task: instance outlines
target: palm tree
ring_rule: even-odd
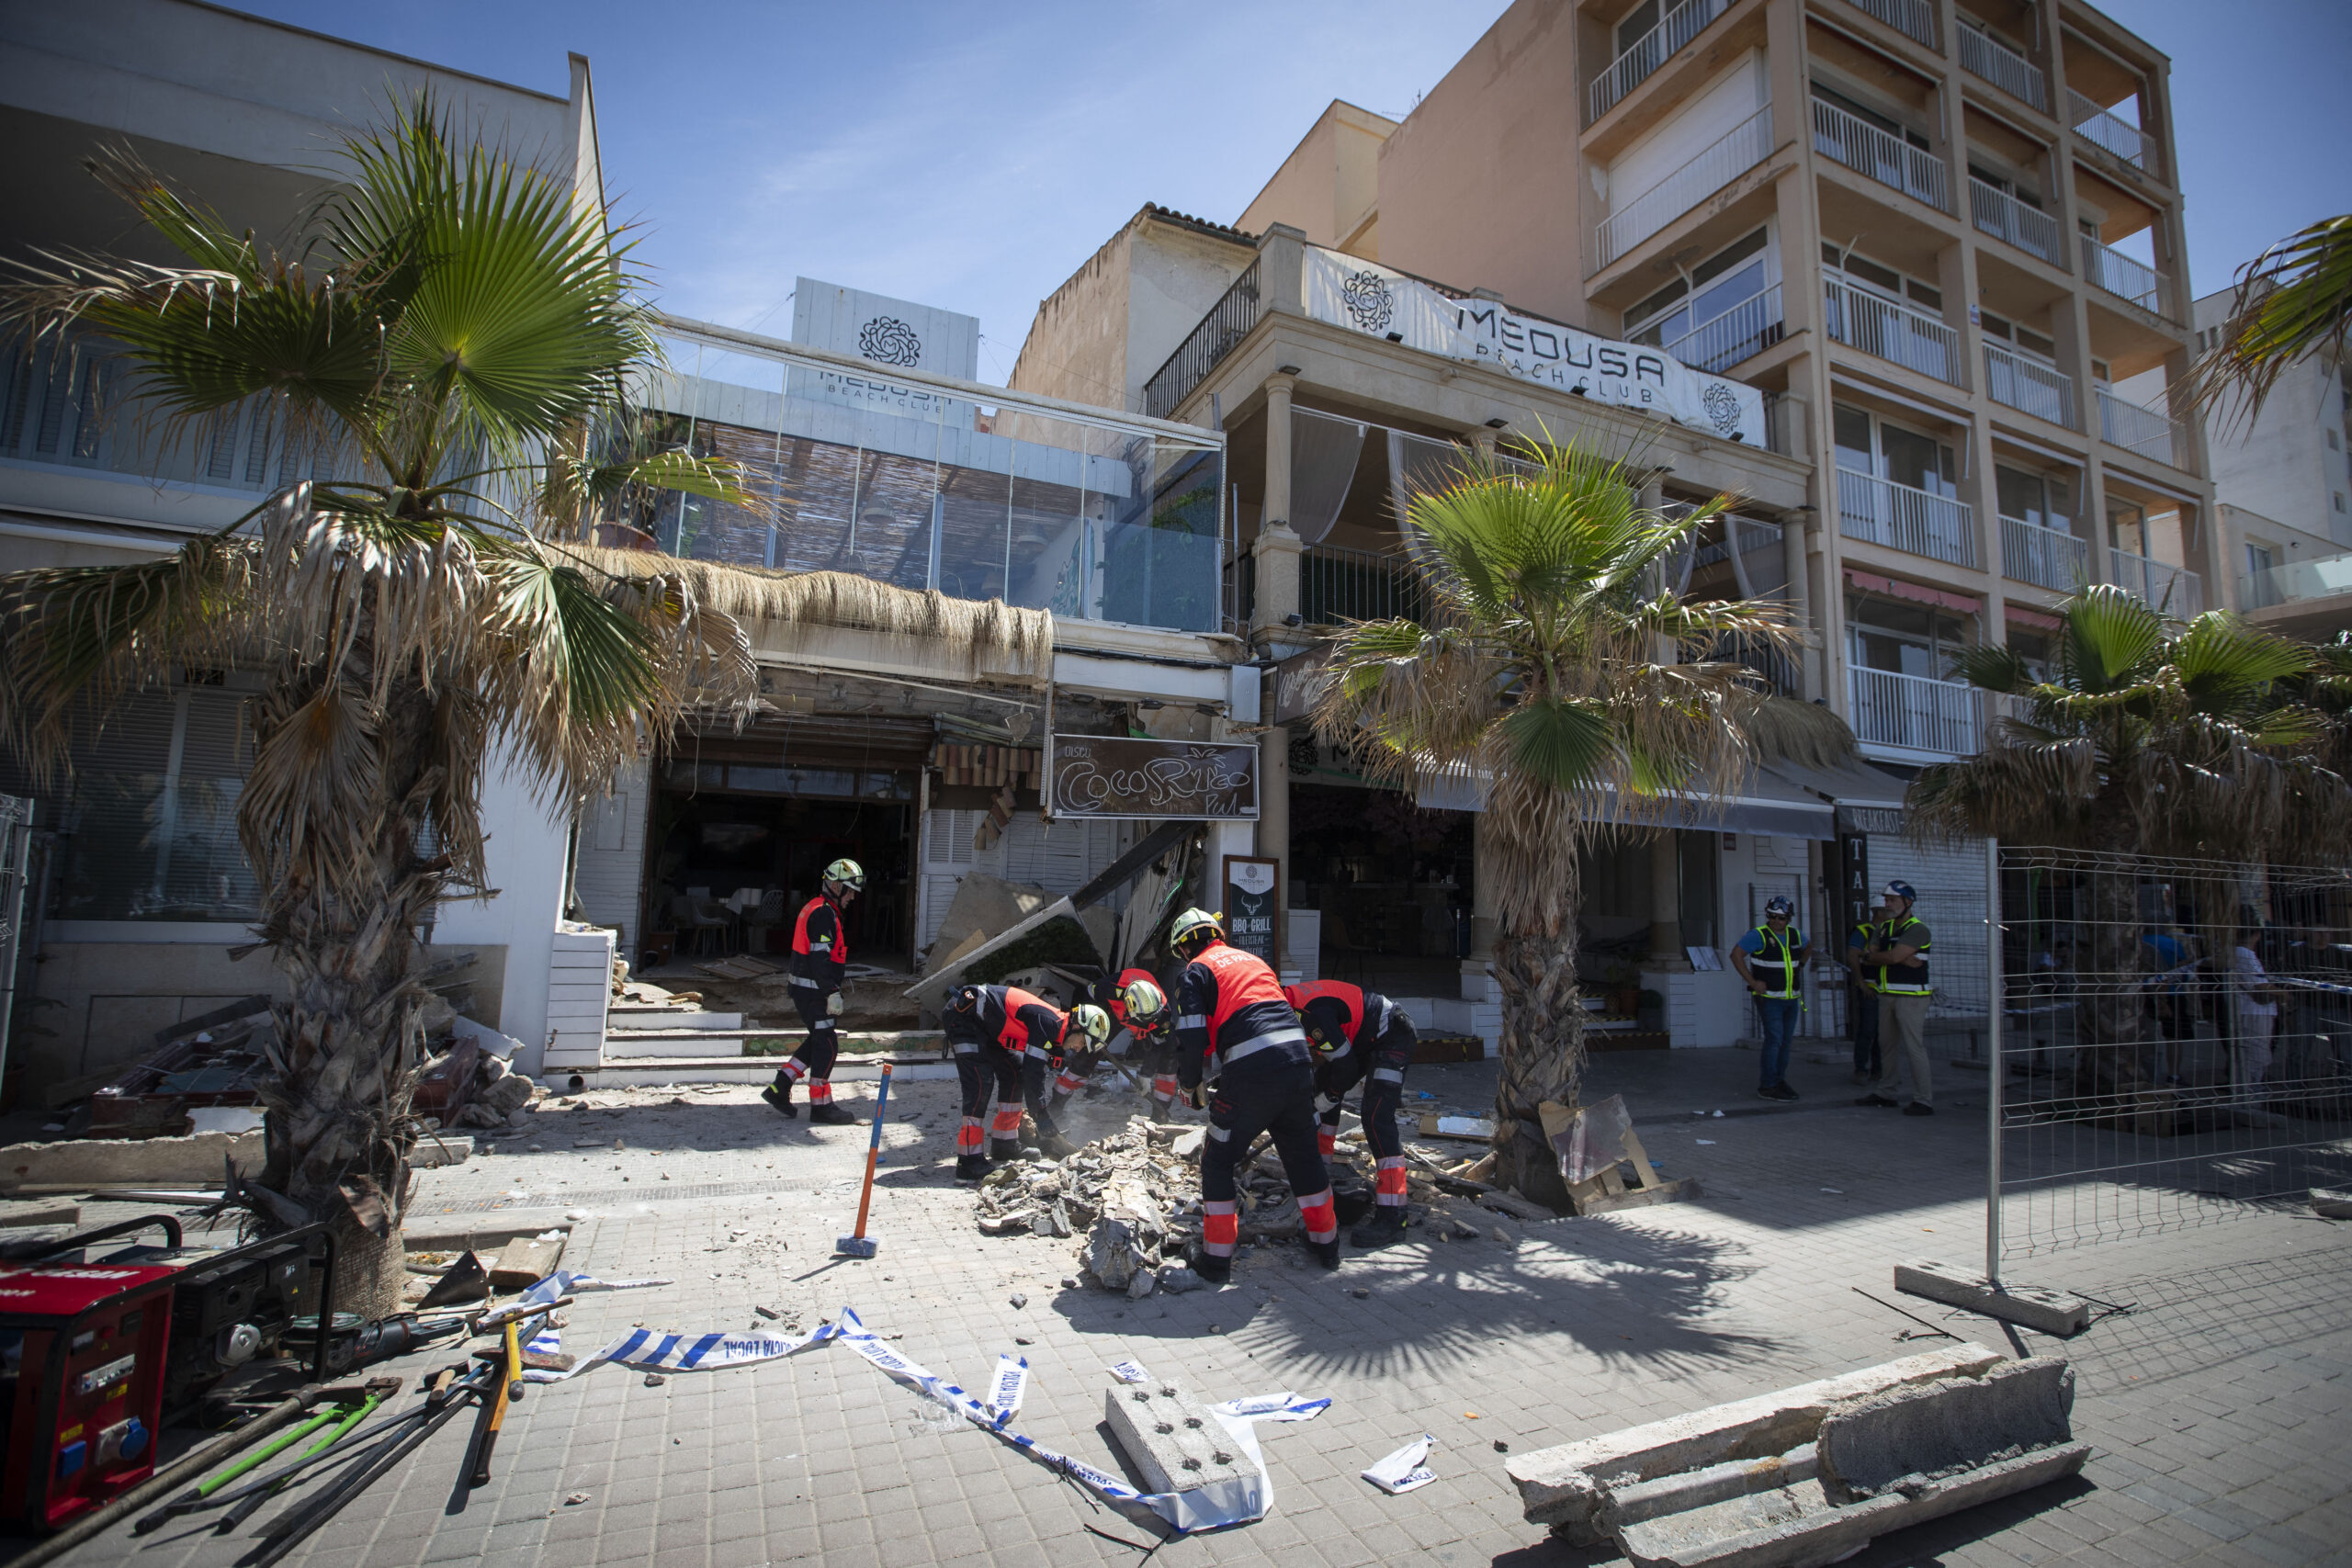
[[[2213,346],[2196,367],[2189,384],[2197,400],[2210,408],[2232,402],[2238,416],[2251,421],[2284,371],[2314,353],[2338,365],[2344,360],[2352,326],[2352,214],[2321,220],[2281,242],[2241,269],[2231,309]]]
[[[267,1162],[250,1199],[269,1226],[328,1218],[342,1233],[339,1299],[372,1314],[395,1305],[401,1279],[399,1236],[425,992],[419,934],[440,901],[483,889],[482,776],[495,756],[551,810],[580,799],[693,700],[752,689],[748,637],[675,572],[609,572],[568,540],[632,485],[655,484],[746,501],[726,469],[670,452],[606,459],[630,378],[653,347],[647,320],[599,213],[575,211],[569,188],[490,148],[459,145],[431,102],[419,99],[384,128],[347,141],[350,174],[277,249],[236,234],[121,152],[91,166],[186,263],[166,267],[80,254],[44,256],[0,292],[0,317],[32,337],[74,330],[107,343],[134,378],[134,412],[168,450],[259,400],[334,479],[290,486],[233,526],[147,564],[21,572],[0,581],[0,733],[37,767],[52,770],[120,698],[184,670],[255,670],[266,684],[247,705],[253,762],[236,809],[241,840],[263,894],[257,930],[287,987],[266,1087]]]
[[[1498,931],[1492,962],[1502,993],[1503,1057],[1497,1100],[1497,1180],[1526,1190],[1553,1156],[1518,1131],[1545,1100],[1574,1104],[1585,1056],[1576,965],[1579,852],[1606,835],[1672,822],[1678,797],[1727,791],[1755,759],[1749,729],[1769,694],[1747,668],[1709,657],[1726,642],[1786,649],[1797,637],[1779,606],[1753,601],[1690,602],[1658,588],[1664,564],[1729,503],[1724,496],[1676,518],[1641,507],[1629,463],[1577,447],[1528,446],[1525,462],[1469,457],[1456,480],[1410,499],[1401,533],[1433,606],[1427,623],[1404,618],[1361,623],[1337,637],[1317,725],[1328,742],[1355,747],[1371,776],[1408,787],[1465,773],[1487,787],[1481,833],[1492,835]]]
[[[2343,710],[2348,660],[2248,627],[2225,612],[2209,612],[2182,626],[2117,585],[2097,585],[2078,590],[2057,607],[2062,622],[2052,668],[2039,679],[2012,649],[1979,646],[1956,660],[1955,673],[2013,705],[1976,756],[1924,769],[1906,795],[1912,832],[1925,838],[1982,836],[2024,845],[2252,863],[2289,852],[2299,861],[2352,851],[2352,786],[2330,762],[2345,755]],[[2125,976],[2137,968],[2136,877],[2107,874],[2093,877],[2092,972]],[[2142,1037],[2142,996],[2129,986],[2091,987],[2083,1002],[2086,1039],[2127,1045]],[[2093,1077],[2126,1072],[2123,1055],[2110,1053]]]

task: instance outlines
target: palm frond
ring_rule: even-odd
[[[2331,363],[2342,362],[2352,321],[2352,215],[2322,220],[2289,237],[2241,269],[2230,311],[2214,347],[2196,365],[2188,383],[2194,400],[2208,410],[2227,409],[2231,425],[2250,424],[2288,368],[2317,353]]]

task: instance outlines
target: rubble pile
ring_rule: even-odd
[[[1206,1128],[1157,1123],[1141,1115],[1058,1161],[1035,1153],[991,1171],[978,1189],[977,1224],[982,1235],[1076,1240],[1080,1276],[1090,1286],[1139,1299],[1159,1291],[1184,1292],[1203,1283],[1183,1260],[1201,1232],[1198,1163]],[[1552,1217],[1535,1205],[1439,1170],[1416,1168],[1408,1179],[1410,1223],[1435,1239],[1468,1241],[1490,1234],[1453,1213],[1447,1196],[1468,1197],[1521,1219]],[[1239,1240],[1245,1245],[1293,1241],[1302,1235],[1299,1213],[1276,1154],[1267,1145],[1240,1176]],[[1332,1168],[1335,1189],[1361,1190],[1369,1202],[1369,1182],[1350,1168],[1365,1151],[1359,1131],[1340,1137]]]

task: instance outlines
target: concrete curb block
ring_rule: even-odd
[[[1996,1286],[1982,1275],[1934,1259],[1918,1259],[1894,1266],[1894,1282],[1895,1290],[2016,1324],[2062,1338],[2079,1333],[2089,1324],[2090,1306],[2082,1298],[2043,1288],[2008,1284]]]

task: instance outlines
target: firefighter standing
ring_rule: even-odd
[[[1171,951],[1185,963],[1177,1001],[1178,1076],[1195,1104],[1211,1083],[1210,1121],[1202,1156],[1203,1239],[1192,1265],[1212,1284],[1228,1280],[1238,1229],[1237,1168],[1261,1132],[1271,1131],[1299,1211],[1308,1249],[1326,1269],[1340,1266],[1337,1224],[1328,1170],[1317,1145],[1312,1049],[1272,969],[1255,955],[1226,944],[1219,916],[1193,908],[1176,917],[1170,940]]]
[[[1333,1154],[1343,1100],[1358,1082],[1364,1084],[1360,1112],[1366,1141],[1375,1159],[1374,1214],[1350,1232],[1350,1244],[1368,1249],[1402,1240],[1406,1227],[1407,1183],[1406,1159],[1396,1123],[1405,1074],[1417,1046],[1417,1032],[1404,1011],[1385,997],[1342,982],[1318,981],[1283,988],[1317,1055],[1316,1103],[1320,1113],[1319,1150],[1328,1162]]]
[[[956,1174],[957,1180],[978,1180],[988,1173],[989,1157],[1012,1158],[1020,1153],[1020,1124],[1024,1103],[1036,1124],[1039,1148],[1055,1158],[1076,1151],[1060,1133],[1046,1097],[1048,1075],[1060,1072],[1066,1049],[1098,1046],[1109,1038],[1110,1018],[1101,1008],[1081,1003],[1066,1013],[1018,987],[965,986],[954,993],[941,1021],[956,1063],[962,1102]],[[989,1118],[985,1137],[982,1118]],[[994,1089],[993,1113],[989,1094]]]
[[[1163,1122],[1171,1120],[1173,1104],[1179,1090],[1174,1060],[1173,1014],[1157,980],[1145,969],[1129,967],[1107,986],[1103,1004],[1114,1022],[1126,1028],[1136,1043],[1136,1061],[1138,1071],[1149,1075],[1153,1121]]]
[[[762,1097],[788,1120],[798,1115],[792,1100],[792,1087],[804,1077],[808,1079],[810,1121],[817,1125],[855,1125],[857,1118],[834,1104],[830,1077],[838,1054],[838,1020],[843,1010],[842,989],[849,955],[843,916],[850,902],[864,889],[865,873],[856,861],[839,858],[825,868],[819,896],[803,907],[795,923],[788,989],[807,1032],[803,1044],[784,1064]]]

